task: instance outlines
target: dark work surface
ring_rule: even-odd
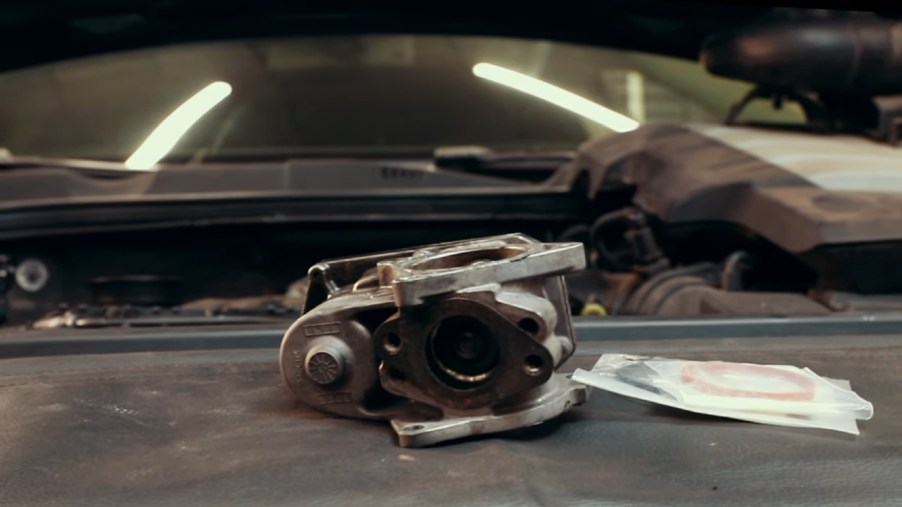
[[[296,405],[280,381],[274,349],[155,352],[3,359],[0,363],[0,505],[329,505],[333,504],[406,505],[668,505],[691,504],[744,505],[902,505],[902,365],[902,338],[889,336],[595,342],[584,344],[569,366],[589,367],[601,352],[634,352],[692,358],[804,365],[823,375],[850,379],[855,390],[875,404],[875,418],[861,423],[862,434],[857,437],[823,431],[772,427],[690,415],[594,391],[590,402],[552,423],[517,432],[424,449],[399,449],[387,424],[330,418]]]

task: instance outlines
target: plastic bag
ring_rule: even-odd
[[[579,369],[573,374],[573,380],[597,388],[626,396],[693,412],[766,424],[827,429],[858,435],[857,419],[869,420],[873,414],[873,405],[853,392],[848,381],[820,377],[809,369],[786,365],[764,365],[715,361],[692,361],[617,354],[604,354],[590,371]]]

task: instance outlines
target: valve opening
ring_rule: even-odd
[[[526,373],[533,376],[538,375],[542,372],[542,368],[544,363],[541,357],[537,355],[531,354],[526,357],[524,363],[524,369]]]
[[[397,333],[390,332],[385,335],[383,346],[386,351],[391,354],[397,354],[400,350],[402,344],[400,336]]]
[[[483,384],[489,379],[500,362],[500,347],[494,335],[480,320],[467,316],[455,316],[444,319],[435,326],[428,342],[428,354],[430,367],[438,379],[450,386],[459,389],[471,389]]]

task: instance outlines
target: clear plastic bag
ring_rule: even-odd
[[[617,354],[604,354],[590,372],[579,368],[573,375],[573,380],[600,389],[659,404],[694,412],[766,424],[827,429],[858,435],[857,419],[869,420],[873,414],[873,405],[853,392],[848,381],[820,377],[809,369],[786,365],[764,365],[715,361],[692,361]]]

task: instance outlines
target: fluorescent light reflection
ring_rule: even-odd
[[[631,131],[639,127],[639,122],[622,114],[607,108],[571,92],[546,82],[512,70],[489,63],[479,63],[473,66],[473,73],[478,77],[489,80],[533,96],[584,117],[617,132],[626,132]]]
[[[126,168],[134,170],[151,170],[165,156],[170,152],[175,145],[195,123],[214,107],[231,94],[232,88],[230,84],[220,81],[209,84],[183,103],[158,125],[142,144],[125,162]]]

